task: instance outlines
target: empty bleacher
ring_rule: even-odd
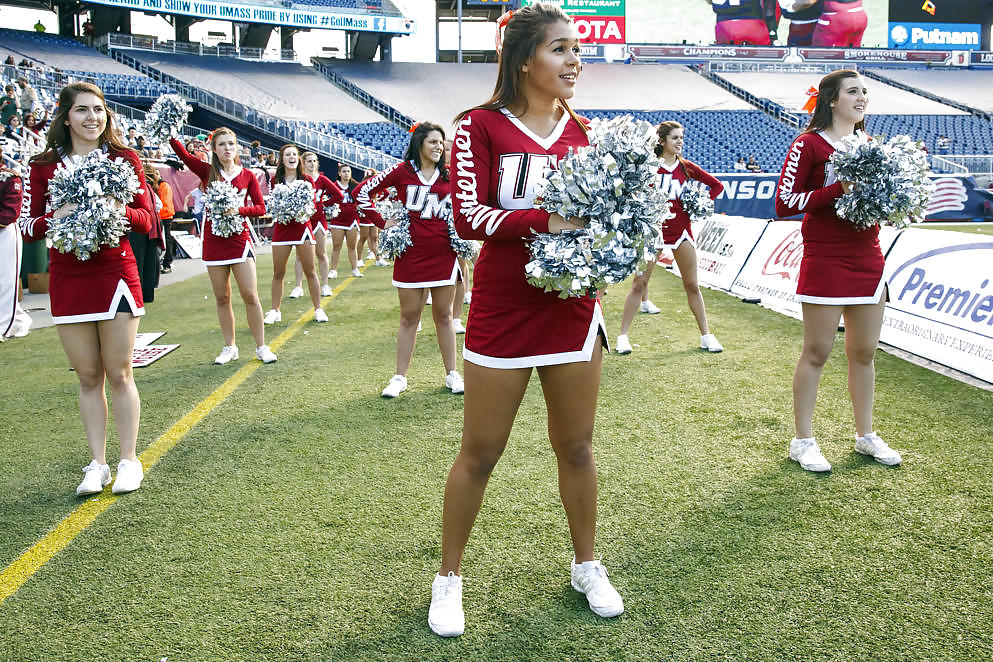
[[[887,78],[918,89],[993,114],[993,70],[971,70],[951,69],[947,70],[931,69],[886,69],[879,72]]]
[[[0,52],[4,51],[13,53],[16,61],[26,57],[64,71],[100,72],[110,74],[135,75],[135,71],[116,61],[70,38],[33,32],[5,29],[0,29]]]

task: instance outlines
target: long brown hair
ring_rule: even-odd
[[[422,168],[420,151],[424,141],[432,131],[436,131],[440,133],[444,143],[445,137],[445,132],[441,126],[427,122],[421,122],[416,124],[407,149],[404,156],[404,161],[413,161],[420,170]],[[448,181],[448,173],[445,162],[444,150],[440,159],[436,166],[441,174],[443,181]]]
[[[813,133],[830,128],[833,116],[833,111],[830,104],[838,99],[844,79],[861,76],[856,70],[848,69],[841,69],[832,72],[823,77],[818,86],[818,92],[816,104],[814,111],[807,126],[802,133]],[[864,119],[856,124],[855,130],[865,131],[865,124]]]
[[[221,164],[215,150],[215,145],[218,138],[224,135],[229,135],[234,138],[237,146],[237,140],[236,135],[232,129],[225,127],[219,127],[210,134],[210,153],[211,157],[210,166],[210,170],[208,178],[208,184],[221,179]],[[235,163],[240,165],[240,160],[237,150],[234,159]]]
[[[67,124],[69,113],[78,94],[89,93],[98,97],[104,106],[106,117],[106,125],[98,140],[101,145],[105,145],[112,151],[123,151],[129,149],[118,136],[116,129],[117,125],[115,114],[107,105],[103,92],[97,85],[85,82],[75,82],[67,85],[61,90],[56,111],[51,120],[46,137],[46,150],[30,159],[29,163],[53,163],[59,159],[58,150],[60,149],[67,153],[72,151],[72,143],[71,134]]]
[[[298,153],[298,163],[295,172],[296,179],[305,180],[305,174],[303,170],[303,157],[298,147],[293,144],[285,144],[280,149],[278,155],[278,164],[275,172],[274,179],[274,183],[281,183],[285,182],[286,172],[286,167],[283,160],[284,153],[290,148],[297,149]]]
[[[503,38],[503,46],[498,57],[498,74],[494,91],[490,99],[483,103],[463,111],[455,117],[454,123],[458,124],[467,113],[478,109],[498,110],[523,102],[526,110],[527,102],[523,94],[523,68],[534,55],[544,39],[548,26],[560,21],[572,24],[572,18],[556,5],[539,2],[515,11],[507,23]],[[565,99],[558,99],[559,103],[586,133],[586,126],[574,112]]]

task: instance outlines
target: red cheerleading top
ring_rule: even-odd
[[[663,164],[659,169],[659,188],[669,201],[671,206],[670,211],[675,216],[665,221],[663,228],[663,238],[666,246],[675,247],[685,238],[693,242],[693,238],[690,218],[683,208],[680,198],[686,182],[693,180],[701,182],[709,187],[709,196],[714,201],[724,189],[723,184],[696,164],[688,160],[678,159],[670,169]]]
[[[205,207],[205,218],[204,231],[200,234],[203,238],[203,261],[209,265],[221,265],[242,262],[252,253],[250,233],[247,223],[240,234],[229,237],[221,237],[214,234],[211,228],[209,207]],[[265,215],[264,199],[258,181],[253,173],[242,167],[235,176],[229,179],[222,174],[222,178],[243,194],[243,205],[237,210],[241,217],[256,217]],[[210,164],[189,153],[178,139],[170,138],[170,144],[177,156],[200,178],[202,190],[206,190],[210,183]]]
[[[306,221],[301,222],[281,223],[274,220],[273,225],[273,236],[271,241],[273,245],[298,245],[304,243],[315,243],[313,231],[315,226],[317,211]],[[273,176],[270,180],[270,192],[277,184],[286,182],[277,182]],[[305,174],[302,178],[314,187],[314,181],[310,176]],[[318,195],[315,187],[314,195],[315,209]]]
[[[837,216],[834,203],[843,193],[842,184],[838,181],[828,159],[835,149],[823,133],[804,133],[795,139],[790,148],[778,184],[776,198],[777,216],[786,217],[804,213],[801,229],[805,255],[831,257],[881,254],[878,225],[860,231],[855,225]]]
[[[337,195],[339,195],[331,180],[325,175],[319,172],[314,182],[316,211],[311,220],[313,226],[315,230],[320,227],[327,231],[328,223],[325,210],[325,203],[329,202],[333,205]]]
[[[570,149],[590,144],[584,130],[568,113],[564,113],[548,137],[537,136],[508,111],[479,109],[469,112],[460,123],[454,137],[452,195],[456,231],[462,238],[484,241],[476,266],[463,356],[466,360],[486,367],[513,368],[590,361],[598,334],[606,335],[598,299],[587,297],[561,299],[556,292],[545,292],[527,282],[524,267],[531,260],[527,240],[537,232],[548,232],[549,212],[534,207],[536,184]]]
[[[449,181],[443,179],[441,169],[436,169],[431,178],[426,178],[413,161],[399,163],[392,168],[371,177],[360,184],[356,192],[359,207],[366,219],[382,229],[386,222],[375,209],[371,199],[379,197],[390,187],[394,188],[407,209],[410,220],[411,246],[395,260],[393,282],[396,287],[434,287],[454,284],[458,276],[457,258],[452,248],[446,219],[451,209],[451,186]]]
[[[352,189],[342,188],[338,181],[329,180],[331,185],[327,192],[330,200],[340,206],[340,211],[338,216],[331,219],[327,219],[328,225],[340,229],[348,229],[357,227],[360,213],[358,208],[358,204],[354,196],[354,192],[361,183],[357,183]]]
[[[23,184],[20,176],[13,170],[0,166],[0,176],[5,175],[4,179],[0,180],[0,229],[17,221],[21,211],[23,196]]]

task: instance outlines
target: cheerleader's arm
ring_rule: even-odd
[[[144,171],[138,156],[135,152],[128,150],[124,156],[135,171],[139,182],[141,182],[139,189],[130,202],[125,206],[125,215],[131,225],[133,231],[140,233],[147,233],[158,223],[158,215],[155,209],[148,183],[145,178]]]
[[[17,221],[21,209],[23,198],[23,188],[21,178],[17,176],[10,176],[3,186],[2,200],[0,198],[0,229]]]
[[[385,220],[376,210],[372,200],[379,197],[391,186],[395,186],[401,175],[406,163],[401,161],[392,168],[371,177],[360,184],[357,191],[356,198],[360,214],[381,229],[385,228]]]
[[[785,217],[814,212],[821,208],[831,204],[843,194],[842,183],[837,182],[825,187],[804,191],[803,186],[808,179],[813,165],[813,147],[809,142],[805,142],[805,136],[800,136],[791,147],[779,179],[776,196],[776,211],[778,216]]]
[[[210,168],[210,164],[204,161],[187,151],[185,147],[180,141],[173,137],[169,139],[169,143],[175,153],[186,166],[199,177],[202,181],[206,181],[209,176]]]
[[[52,218],[53,212],[46,212],[46,205],[49,179],[50,175],[46,166],[32,165],[30,169],[29,181],[30,185],[30,205],[29,214],[21,219],[19,223],[23,238],[28,243],[45,239],[49,220]]]
[[[238,214],[243,217],[257,217],[265,215],[266,211],[265,204],[257,178],[253,175],[249,178],[248,193],[253,205],[239,207]]]

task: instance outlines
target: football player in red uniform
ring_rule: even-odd
[[[593,296],[564,299],[528,284],[523,266],[529,261],[528,239],[536,232],[560,233],[563,229],[583,227],[587,219],[567,218],[534,207],[536,186],[543,174],[572,149],[588,144],[585,123],[568,107],[581,69],[579,36],[570,18],[555,5],[538,3],[502,16],[498,30],[505,26],[494,95],[486,102],[458,115],[454,143],[452,195],[456,230],[462,238],[484,241],[476,266],[464,348],[465,396],[462,444],[447,481],[444,502],[441,566],[433,584],[428,626],[440,636],[457,636],[463,632],[461,560],[490,476],[505,447],[533,370],[537,368],[548,412],[548,436],[557,459],[559,491],[566,512],[575,555],[571,567],[572,587],[585,594],[593,611],[603,617],[618,616],[624,604],[594,555],[597,479],[591,444],[606,332],[599,301]]]
[[[120,442],[120,460],[112,491],[119,494],[139,489],[144,471],[135,451],[140,417],[140,400],[132,372],[132,356],[139,319],[145,312],[135,258],[125,234],[117,246],[103,246],[84,261],[72,253],[49,249],[51,310],[65,352],[79,380],[79,408],[92,459],[84,469],[85,476],[75,492],[80,496],[99,493],[111,482],[111,473],[105,458],[108,409],[104,383],[110,384],[115,422]],[[30,213],[21,226],[26,241],[45,240],[49,222],[71,215],[78,206],[73,202],[51,210],[48,192],[49,182],[59,165],[71,163],[71,158],[102,149],[112,158],[124,159],[134,170],[141,187],[123,210],[133,232],[148,232],[157,217],[138,155],[119,140],[111,110],[106,107],[103,92],[93,84],[80,82],[68,85],[60,92],[58,107],[46,136],[46,150],[30,160]]]
[[[867,25],[867,16],[863,7],[862,0],[825,0],[822,14],[818,20],[812,35],[812,47],[861,47],[862,38]]]
[[[884,261],[878,238],[879,226],[863,230],[837,216],[834,203],[853,183],[838,181],[828,160],[838,140],[863,130],[868,96],[863,78],[854,70],[838,70],[827,75],[820,81],[816,106],[808,125],[790,147],[777,188],[776,214],[786,217],[802,213],[803,252],[796,293],[802,305],[803,345],[793,378],[795,436],[790,444],[789,456],[809,471],[830,471],[830,467],[813,437],[812,422],[821,371],[832,349],[841,316],[845,318],[845,348],[848,360],[848,386],[853,406],[856,429],[855,450],[889,466],[901,463],[901,457],[873,432],[874,359],[882,324],[885,301]]]
[[[716,15],[715,34],[715,43],[730,45],[755,45],[766,46],[771,45],[770,26],[767,20],[766,5],[775,5],[774,0],[711,0],[711,6]],[[769,11],[777,13],[775,17],[778,22],[778,6]]]

